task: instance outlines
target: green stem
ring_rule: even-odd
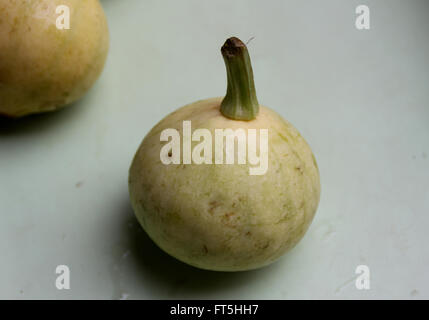
[[[248,51],[246,45],[239,39],[235,37],[227,39],[221,50],[225,62],[227,74],[227,93],[221,104],[220,112],[226,117],[236,120],[250,120],[255,119],[259,111],[259,105],[256,94],[251,63]]]

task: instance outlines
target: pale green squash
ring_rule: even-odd
[[[221,271],[237,271],[258,268],[271,263],[297,244],[308,228],[316,212],[320,195],[319,171],[311,149],[295,128],[273,111],[258,104],[253,83],[253,76],[246,48],[239,39],[233,38],[227,41],[224,47],[233,46],[229,53],[223,50],[228,73],[228,90],[226,98],[214,98],[196,102],[179,109],[162,120],[146,135],[134,158],[129,173],[129,189],[132,206],[139,221],[148,234],[159,247],[174,257],[193,266],[205,269]],[[160,134],[164,129],[173,128],[178,130],[183,138],[182,124],[185,119],[191,121],[193,129],[202,128],[208,129],[214,137],[215,129],[264,129],[269,129],[268,168],[264,175],[249,175],[249,164],[165,164],[161,162],[160,153],[166,142],[160,141]]]
[[[12,117],[19,117],[30,114],[51,111],[55,110],[73,102],[82,97],[98,78],[104,66],[109,46],[109,37],[106,19],[102,8],[98,0],[0,0],[0,114]],[[67,5],[70,9],[70,29],[59,30],[56,25],[57,18],[62,14],[57,14],[56,9],[58,5]]]

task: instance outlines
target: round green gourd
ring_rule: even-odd
[[[319,173],[315,159],[309,146],[294,127],[270,109],[259,105],[255,93],[252,70],[246,46],[237,38],[229,38],[222,48],[228,76],[227,97],[203,100],[180,108],[159,122],[145,137],[134,158],[129,173],[129,189],[132,206],[141,225],[153,241],[167,253],[188,264],[203,269],[222,271],[238,271],[258,268],[270,264],[297,244],[308,228],[317,209],[320,193]],[[250,164],[163,164],[160,159],[160,152],[166,142],[160,141],[160,134],[164,129],[175,128],[183,137],[182,123],[190,119],[193,129],[202,128],[209,129],[213,137],[215,129],[262,129],[269,129],[268,169],[264,175],[249,175]]]

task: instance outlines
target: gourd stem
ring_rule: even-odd
[[[256,94],[250,57],[246,45],[240,39],[234,37],[227,39],[221,50],[225,63],[227,74],[227,90],[226,95],[221,104],[220,111],[225,117],[237,120],[250,120],[255,119],[259,111],[259,105]]]

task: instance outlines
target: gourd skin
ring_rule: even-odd
[[[104,66],[109,46],[109,37],[107,23],[103,10],[98,0],[0,0],[0,114],[12,117],[20,117],[28,114],[52,111],[75,101],[85,94],[99,76]],[[67,5],[70,9],[70,29],[58,30],[56,26],[56,20],[61,14],[55,13],[58,5]]]
[[[249,121],[237,121],[226,118],[219,111],[222,98],[212,98],[185,106],[160,121],[147,135],[136,153],[129,172],[129,189],[132,206],[140,223],[153,241],[166,252],[184,262],[199,268],[220,271],[238,271],[258,268],[271,263],[297,244],[309,227],[317,208],[320,195],[319,172],[311,149],[295,128],[273,111],[262,106],[256,119]],[[269,130],[268,169],[265,175],[249,175],[249,164],[174,164],[164,165],[160,159],[160,149],[166,142],[160,141],[160,133],[167,128],[176,128],[183,138],[182,125],[184,120],[191,120],[192,129],[205,128],[210,130],[214,139],[214,129],[229,128],[233,129],[242,128],[247,132],[248,128]],[[192,147],[199,143],[192,141]]]

